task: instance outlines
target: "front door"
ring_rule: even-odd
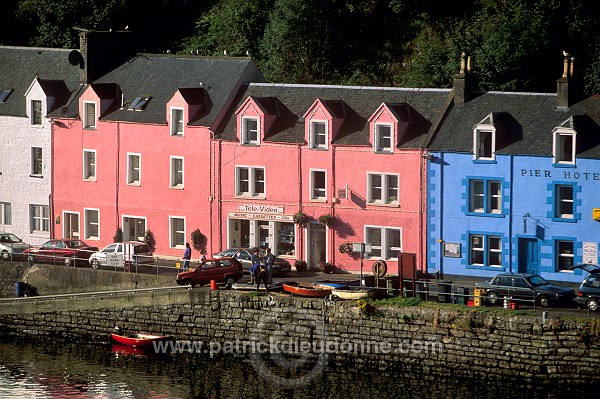
[[[269,242],[269,222],[261,222],[257,222],[257,223],[259,231],[259,247],[264,250],[265,250],[270,247]]]
[[[308,269],[314,269],[318,268],[321,261],[326,261],[326,229],[319,223],[311,223],[307,225],[308,229]]]
[[[144,241],[144,237],[146,230],[146,222],[145,218],[127,217],[123,217],[123,241]]]
[[[538,240],[534,238],[519,238],[518,245],[519,245],[518,258],[518,273],[531,273],[538,274],[539,264]]]
[[[79,215],[80,214],[76,213],[64,212],[63,237],[65,238],[79,238]]]

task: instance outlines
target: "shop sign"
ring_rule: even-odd
[[[255,205],[254,205],[238,204],[238,212],[260,213],[273,214],[284,214],[284,207],[282,206]]]
[[[289,222],[293,222],[293,216],[291,215],[275,214],[261,213],[245,212],[241,212],[229,211],[229,219],[238,219],[259,220],[278,221]]]

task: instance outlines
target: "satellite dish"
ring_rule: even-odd
[[[78,50],[71,50],[73,51],[69,52],[68,59],[70,64],[74,66],[81,65],[82,65],[83,59],[82,55],[81,54]]]

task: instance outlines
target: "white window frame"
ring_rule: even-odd
[[[553,164],[576,165],[576,142],[577,136],[575,131],[570,129],[556,129],[553,133]],[[568,138],[571,142],[571,153],[569,159],[563,159],[563,151],[565,143],[564,140]]]
[[[84,101],[83,104],[83,127],[84,129],[95,130],[97,126],[97,103],[92,101]],[[93,119],[92,117],[90,121],[90,118],[88,114],[88,108],[89,106],[93,106],[94,114]]]
[[[327,120],[310,120],[309,125],[309,132],[310,148],[313,149],[324,150],[328,149],[329,125]],[[316,141],[315,125],[324,125],[324,144],[317,144]]]
[[[0,202],[0,226],[11,226],[12,224],[12,204],[9,202]]]
[[[184,161],[184,157],[176,156],[170,156],[170,188],[175,189],[184,189],[184,172],[185,168]],[[181,170],[175,170],[175,162],[181,160]],[[177,175],[181,175],[181,182],[176,184]]]
[[[469,201],[468,208],[470,213],[493,214],[502,214],[502,180],[482,179],[469,179]],[[492,208],[493,203],[492,198],[498,198],[499,208]],[[481,184],[482,192],[475,192],[475,184]],[[476,203],[475,199],[476,197],[481,199],[481,205],[484,207],[476,207]],[[495,192],[492,188],[494,184],[499,184],[499,192]]]
[[[184,108],[178,107],[172,107],[170,110],[170,122],[171,120],[170,132],[171,136],[184,136],[185,125],[184,120],[185,122],[185,112]],[[181,112],[181,119],[176,119],[176,113]]]
[[[97,151],[92,149],[83,149],[83,166],[82,171],[83,175],[82,177],[84,181],[96,181],[97,171]],[[90,164],[90,159],[89,157],[92,153],[94,157],[94,162]],[[93,164],[93,174],[89,172]]]
[[[574,186],[572,185],[558,184],[555,186],[556,190],[556,213],[555,217],[565,219],[573,219],[574,215],[575,205],[574,206],[575,193]],[[563,209],[562,204],[566,204],[570,202],[571,213],[562,213],[560,209]],[[563,189],[569,189],[571,194],[571,198],[562,198],[561,194]]]
[[[43,176],[43,148],[41,147],[31,147],[31,176]],[[38,155],[36,150],[39,150],[39,160],[37,156]],[[35,169],[39,167],[39,171]]]
[[[100,210],[96,208],[84,208],[84,239],[93,240],[100,240]],[[95,212],[97,217],[97,222],[92,222],[89,220],[88,213],[92,213],[90,212]],[[92,225],[96,225],[97,235],[91,235],[90,230]]]
[[[378,153],[393,153],[393,149],[395,145],[394,138],[394,128],[393,124],[387,123],[374,123],[374,151]],[[388,147],[383,147],[380,145],[381,133],[381,127],[389,128],[389,139],[390,143]]]
[[[469,248],[468,259],[469,265],[488,267],[502,267],[502,237],[494,234],[469,234]],[[493,253],[499,255],[500,264],[492,264],[490,263]],[[477,263],[474,262],[474,253],[481,253],[482,263]],[[492,239],[499,239],[499,248],[493,247],[491,246]],[[475,238],[479,239],[479,244],[475,244]]]
[[[310,191],[310,199],[313,201],[327,201],[327,171],[322,169],[310,169],[309,183]],[[318,189],[315,185],[317,180],[315,176],[318,173],[323,173],[324,179],[324,187]]]
[[[248,145],[259,146],[261,142],[260,139],[260,119],[256,117],[242,117],[241,120],[242,127],[241,136],[241,145]],[[256,135],[256,139],[250,139],[247,134],[253,130],[248,129],[248,122],[253,121],[257,124],[254,133]]]
[[[496,142],[496,130],[493,126],[489,126],[479,126],[475,127],[473,134],[473,152],[475,160],[495,160]],[[491,137],[491,141],[489,150],[490,152],[489,156],[485,156],[485,149],[481,147],[483,147],[482,136],[485,134],[489,134]]]
[[[127,152],[127,185],[137,186],[141,186],[141,176],[142,172],[141,163],[141,157],[142,157],[140,153],[131,153]],[[137,157],[138,161],[138,165],[137,169],[138,179],[133,181],[133,173],[134,169],[131,162],[133,157]]]
[[[235,173],[235,190],[236,196],[243,197],[257,197],[264,198],[266,195],[266,168],[263,166],[243,166],[239,165],[241,166],[236,166]],[[240,182],[241,170],[248,170],[248,191],[242,191]],[[257,171],[262,170],[263,174],[263,192],[257,191],[257,182],[261,182],[257,178]]]
[[[400,181],[400,174],[373,172],[367,172],[367,202],[370,204],[399,206]],[[373,185],[373,177],[378,175],[381,179],[381,198],[374,198],[372,189],[376,188]],[[396,199],[393,199],[394,196],[389,195],[390,186],[389,177],[395,177],[397,185],[396,189]]]
[[[50,213],[49,210],[49,206],[45,205],[30,204],[30,231],[33,233],[49,233],[50,229],[50,221],[49,217]],[[36,227],[40,227],[40,229],[36,229]]]
[[[186,236],[187,238],[186,231],[186,218],[181,216],[169,216],[169,242],[171,248],[181,248],[179,249],[185,248]],[[183,221],[183,231],[175,230],[174,221]],[[176,243],[177,237],[176,235],[179,235],[181,239],[181,243]]]
[[[389,260],[393,261],[399,259],[396,257],[391,257],[390,254],[393,251],[403,252],[402,251],[403,236],[401,227],[384,226],[364,225],[364,242],[371,245],[371,254],[369,254],[369,259],[374,259]],[[380,236],[380,245],[375,245],[369,241],[369,230],[379,230]],[[400,238],[400,246],[392,246],[390,235],[391,231],[398,231]],[[379,250],[381,254],[380,256],[373,256],[373,250]]]
[[[31,107],[31,125],[39,126],[43,124],[43,104],[41,100],[32,100],[30,101]],[[34,104],[39,104],[39,115],[36,111]],[[39,122],[38,124],[35,117],[39,118]]]

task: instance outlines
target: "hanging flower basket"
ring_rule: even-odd
[[[338,251],[343,254],[347,254],[351,255],[353,252],[352,244],[349,242],[344,242],[338,246]]]
[[[324,226],[329,227],[333,224],[334,220],[334,218],[332,215],[328,214],[323,214],[325,215],[321,215],[318,219],[320,223]]]
[[[301,227],[305,227],[308,222],[309,217],[305,214],[300,211],[293,215],[293,222]]]

